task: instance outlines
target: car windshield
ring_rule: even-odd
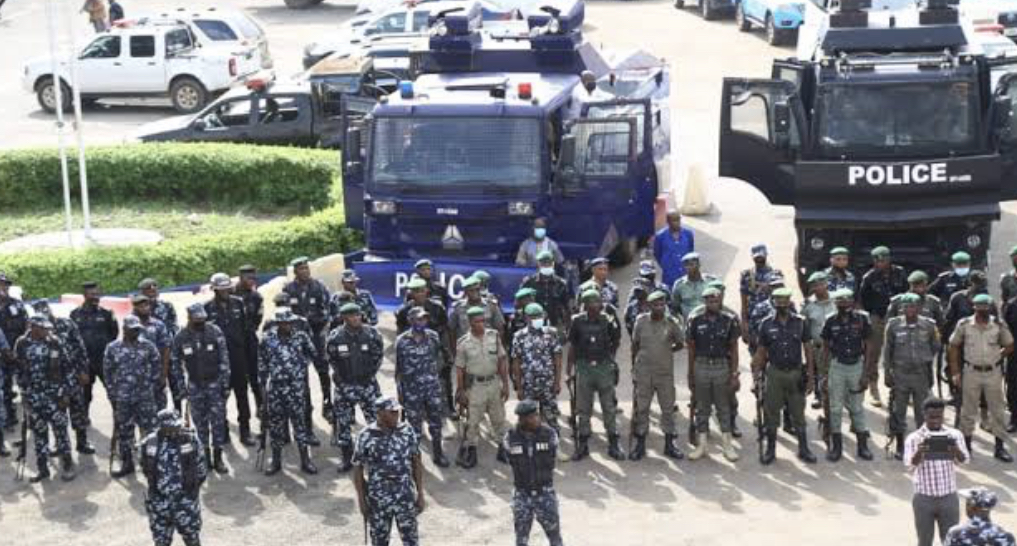
[[[824,157],[858,156],[921,156],[948,155],[975,151],[978,147],[979,119],[977,88],[972,82],[964,81],[936,82],[902,83],[890,85],[831,85],[822,89],[816,109],[816,127],[819,150]]]
[[[237,36],[225,21],[215,20],[209,20],[195,19],[194,23],[211,41],[234,41],[239,40]]]
[[[423,189],[482,184],[485,188],[516,189],[537,187],[541,171],[541,141],[539,120],[534,118],[381,117],[376,119],[372,143],[373,185],[378,186],[397,186],[402,189]]]

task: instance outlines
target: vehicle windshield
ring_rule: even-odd
[[[830,85],[822,89],[816,107],[816,127],[819,152],[823,157],[860,156],[920,156],[949,155],[976,151],[979,143],[979,115],[977,86],[968,81],[902,83],[887,85]]]
[[[397,186],[401,189],[421,190],[481,184],[486,189],[514,189],[534,188],[539,184],[541,169],[541,140],[539,119],[533,118],[392,117],[390,117],[376,118],[372,144],[372,184],[378,187]]]

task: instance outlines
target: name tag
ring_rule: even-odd
[[[309,301],[310,304],[312,305],[316,304],[316,298],[310,298]]]
[[[536,445],[536,450],[539,451],[545,451],[549,450],[550,445],[546,442],[537,442]]]
[[[12,316],[17,316],[19,313],[19,308],[15,305],[13,304],[9,306],[9,310]]]
[[[337,350],[340,352],[347,352],[350,350],[349,349],[348,345],[342,344],[344,345],[338,345]]]
[[[520,445],[510,446],[510,454],[515,455],[519,455],[523,454],[523,447]]]
[[[369,346],[366,344],[362,344],[360,348],[361,351],[367,351],[369,350]]]
[[[596,343],[597,338],[595,337],[597,336],[590,336],[590,340],[589,338],[590,343]]]
[[[156,456],[157,452],[157,446],[151,445],[147,447],[146,451],[148,455],[153,457]]]
[[[181,447],[181,454],[188,454],[194,451],[193,445],[189,443],[184,445]]]
[[[193,350],[192,348],[188,346],[183,348],[183,354],[189,356],[193,354]]]
[[[293,305],[298,305],[299,303],[299,299],[297,298],[290,298],[290,304]]]
[[[107,320],[103,317],[97,317],[96,320],[96,322],[101,323],[103,323]]]
[[[215,350],[215,345],[213,344],[209,344],[206,346],[206,350],[209,352],[211,352]]]

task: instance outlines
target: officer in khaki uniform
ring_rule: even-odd
[[[932,362],[941,347],[937,326],[933,320],[919,314],[920,298],[917,294],[905,294],[901,301],[904,315],[889,318],[886,326],[883,346],[884,380],[886,386],[891,389],[889,427],[896,446],[894,457],[902,461],[904,452],[904,436],[907,431],[906,413],[911,400],[917,429],[923,426],[923,405],[932,388]]]
[[[735,315],[723,311],[721,307],[721,292],[715,288],[708,288],[703,294],[705,304],[704,312],[696,314],[690,320],[687,331],[689,369],[688,373],[689,387],[696,399],[695,414],[695,427],[698,436],[695,449],[688,457],[693,460],[701,458],[706,454],[708,436],[706,432],[711,412],[716,410],[722,434],[723,457],[733,462],[739,458],[733,446],[731,429],[731,399],[739,387],[738,376],[738,354],[739,324]]]
[[[872,354],[866,351],[866,342],[871,328],[867,313],[853,309],[854,301],[854,291],[844,288],[833,293],[838,312],[827,319],[822,333],[825,357],[830,359],[830,369],[827,380],[827,391],[829,396],[830,412],[831,442],[826,457],[829,462],[837,462],[842,457],[843,439],[841,432],[843,410],[847,409],[850,416],[851,426],[857,437],[857,456],[863,460],[872,460],[873,456],[868,446],[869,434],[862,405],[862,397],[868,386],[868,378],[872,376],[871,369],[876,363],[866,358]]]
[[[812,408],[817,409],[822,407],[827,395],[825,391],[826,378],[829,371],[829,362],[822,350],[823,343],[821,334],[827,318],[837,312],[836,307],[828,289],[828,276],[823,271],[818,271],[811,274],[806,281],[811,294],[806,301],[802,309],[802,314],[806,319],[806,324],[809,331],[809,341],[805,348],[813,362],[815,375],[814,387],[815,401]]]
[[[677,444],[677,429],[675,421],[675,374],[674,353],[684,346],[684,331],[681,321],[666,313],[667,297],[663,291],[655,291],[647,297],[651,310],[640,315],[636,320],[631,339],[635,404],[635,413],[632,426],[635,446],[629,456],[630,460],[640,460],[645,454],[645,442],[649,426],[650,406],[655,393],[661,410],[660,426],[665,435],[664,455],[678,460],[684,457]]]
[[[486,414],[490,419],[492,431],[496,438],[502,438],[507,430],[504,405],[509,396],[508,359],[499,331],[485,327],[485,310],[480,307],[472,307],[466,312],[470,322],[470,330],[457,341],[455,361],[457,377],[456,399],[458,404],[467,406],[469,413],[466,435],[466,454],[456,463],[465,468],[473,468],[477,462],[476,447],[479,436],[479,425]],[[497,458],[500,462],[507,463],[508,459],[503,446],[499,446]]]
[[[979,411],[979,403],[983,395],[988,403],[990,430],[995,437],[994,458],[1007,463],[1014,461],[1004,445],[1005,431],[1002,362],[1014,351],[1014,339],[1007,326],[989,313],[994,303],[990,295],[978,294],[972,300],[975,310],[975,315],[963,318],[957,325],[950,339],[949,356],[950,373],[954,384],[961,386],[962,398],[960,429],[970,447]],[[961,370],[962,363],[964,372],[962,377]]]

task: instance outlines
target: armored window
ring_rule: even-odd
[[[132,36],[130,39],[130,54],[132,58],[151,58],[155,56],[155,41],[154,36]]]

